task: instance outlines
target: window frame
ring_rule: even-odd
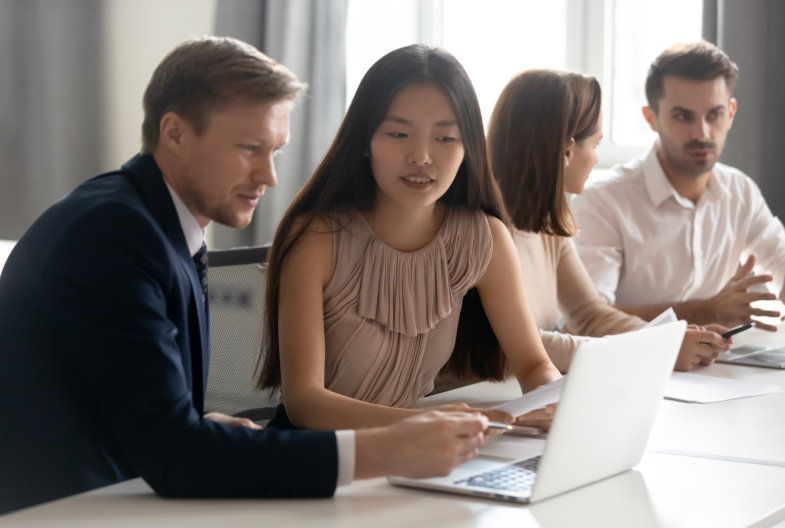
[[[566,4],[567,19],[565,69],[595,76],[603,88],[603,126],[604,138],[597,150],[599,159],[596,169],[606,169],[634,158],[645,155],[651,145],[624,145],[613,142],[613,119],[615,110],[612,102],[614,98],[614,16],[616,0],[565,0]],[[415,4],[416,21],[415,35],[418,42],[434,46],[442,46],[444,30],[443,25],[445,0],[412,0]],[[632,108],[629,112],[640,113],[640,108]],[[645,79],[640,79],[642,91]],[[349,100],[352,94],[347,94]]]

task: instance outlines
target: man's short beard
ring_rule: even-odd
[[[692,140],[679,149],[676,153],[672,152],[668,149],[662,148],[670,166],[687,176],[691,176],[698,177],[712,170],[714,164],[718,161],[719,157],[716,144],[712,142],[703,142],[696,140]],[[716,154],[710,165],[700,166],[690,163],[685,155],[690,150],[706,150]]]

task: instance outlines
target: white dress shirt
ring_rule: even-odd
[[[200,248],[205,239],[203,230],[193,215],[171,186],[165,181],[168,190],[174,203],[190,254],[192,258]],[[354,479],[355,467],[355,438],[353,430],[336,431],[336,438],[338,455],[338,471],[337,486],[349,485]]]
[[[589,181],[582,195],[574,197],[572,207],[581,234],[575,239],[579,254],[598,290],[611,303],[624,306],[645,306],[709,298],[721,290],[747,255],[754,254],[757,260],[756,270],[773,274],[775,293],[779,293],[785,269],[785,230],[781,221],[772,214],[755,182],[739,170],[719,163],[715,164],[706,188],[696,204],[678,194],[667,178],[657,158],[657,142],[645,157],[610,169],[604,177]]]

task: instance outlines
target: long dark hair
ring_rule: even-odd
[[[333,142],[315,172],[296,196],[279,224],[270,250],[267,273],[266,306],[266,330],[260,358],[262,362],[258,383],[259,388],[278,387],[281,382],[278,320],[281,270],[286,257],[316,218],[328,216],[331,211],[347,208],[370,209],[374,202],[376,187],[367,155],[372,136],[385,117],[392,100],[402,89],[415,84],[432,83],[442,90],[450,102],[457,119],[464,145],[464,157],[453,183],[439,201],[447,206],[478,210],[506,221],[501,195],[489,169],[480,108],[471,81],[460,63],[446,50],[415,44],[395,50],[382,57],[369,69],[361,81]],[[464,303],[459,326],[482,324],[485,330],[459,330],[456,348],[448,366],[457,365],[452,371],[464,376],[469,376],[466,365],[480,363],[475,375],[497,379],[503,376],[504,359],[477,297],[469,296]],[[464,333],[483,346],[481,350],[461,337]],[[486,359],[470,361],[469,356],[482,352]]]
[[[532,232],[571,237],[577,230],[564,193],[564,160],[566,147],[571,138],[580,145],[597,130],[601,108],[601,87],[594,77],[554,70],[536,69],[520,73],[511,79],[502,92],[492,114],[488,132],[488,146],[490,162],[493,174],[500,187],[506,207],[516,228]]]

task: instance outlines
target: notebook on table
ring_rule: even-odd
[[[420,479],[390,477],[389,481],[395,485],[469,495],[522,503],[536,502],[628,470],[640,461],[683,339],[686,323],[681,320],[581,344],[574,356],[550,430],[544,443],[519,438],[495,437],[489,438],[479,457],[459,466],[447,477]],[[495,442],[505,442],[509,457],[487,456]]]

